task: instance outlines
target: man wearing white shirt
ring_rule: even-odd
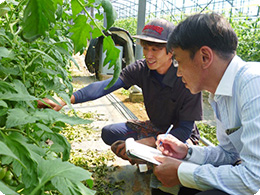
[[[183,143],[173,136],[169,135],[165,138],[164,135],[159,135],[156,144],[163,143],[159,148],[163,153],[170,157],[156,157],[162,164],[154,168],[154,173],[164,186],[169,187],[179,185],[183,186],[178,194],[183,194],[182,189],[197,189],[190,193],[185,194],[219,194],[232,194],[236,195],[255,194],[259,191],[260,187],[260,92],[260,62],[245,62],[236,55],[236,51],[238,39],[234,31],[226,20],[221,16],[215,13],[210,14],[197,14],[189,17],[178,25],[174,30],[169,39],[167,45],[169,51],[173,51],[175,59],[178,63],[178,67],[177,76],[181,77],[186,87],[194,94],[206,90],[211,93],[209,101],[213,108],[217,123],[217,137],[219,141],[219,145],[215,147],[190,146]]]

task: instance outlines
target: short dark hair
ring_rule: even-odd
[[[207,46],[216,52],[221,58],[225,59],[229,59],[236,52],[238,41],[238,39],[236,34],[226,19],[222,16],[216,13],[209,14],[196,14],[191,16],[187,18],[183,21],[179,23],[173,31],[170,36],[167,43],[167,50],[172,52],[174,48],[180,47],[181,49],[190,51],[191,57],[192,59],[197,51],[203,46]]]
[[[166,46],[166,43],[160,43],[152,42],[144,40],[140,40],[140,44],[142,47],[147,45],[150,46],[154,46],[160,48],[166,48],[167,44]]]
[[[170,53],[169,52],[167,48],[167,44],[165,43],[158,43],[142,40],[140,40],[140,45],[143,47],[147,45],[150,46],[154,46],[161,49],[166,48],[166,54]]]

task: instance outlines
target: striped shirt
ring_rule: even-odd
[[[239,195],[254,194],[258,192],[260,188],[260,62],[244,62],[237,56],[235,56],[226,70],[220,82],[214,95],[208,99],[213,108],[217,124],[217,137],[219,141],[219,145],[215,147],[210,147],[192,146],[193,152],[189,161],[193,163],[186,162],[181,164],[178,170],[178,175],[182,185],[200,190],[219,189],[229,194]],[[234,166],[234,163],[241,158],[241,164]]]

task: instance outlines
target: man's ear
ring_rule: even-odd
[[[173,51],[167,51],[167,48],[166,50],[166,54],[169,55],[172,59],[173,57]]]
[[[209,67],[212,63],[213,59],[214,55],[213,57],[213,52],[211,48],[207,46],[202,46],[200,49],[202,64],[203,62],[203,69],[205,69],[209,68]]]

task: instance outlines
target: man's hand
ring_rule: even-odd
[[[51,108],[55,110],[56,111],[58,111],[62,109],[62,107],[66,105],[66,103],[59,98],[56,98],[56,99],[60,104],[60,105],[51,100],[47,98],[45,98],[41,100],[37,100],[38,105],[36,106],[39,108]],[[43,101],[47,104],[51,106],[49,107],[42,102]]]
[[[58,104],[51,100],[47,98],[45,98],[41,100],[37,100],[38,105],[36,106],[39,108],[51,108],[55,110],[56,111],[58,111],[62,109],[66,104],[63,100],[59,98],[55,98],[59,104]],[[75,102],[75,97],[73,94],[70,99],[71,103],[74,104]],[[42,102],[43,101],[47,104],[51,106],[49,107]]]
[[[182,142],[175,137],[170,134],[167,135],[165,139],[165,134],[160,134],[162,135],[158,135],[156,143],[158,149],[165,155],[175,158],[179,159],[183,159],[186,157],[188,150],[188,149],[187,145]],[[159,144],[162,143],[161,145]]]
[[[161,165],[155,166],[153,172],[159,181],[161,181],[162,185],[166,187],[172,187],[180,184],[180,182],[178,176],[178,168],[181,163],[182,162],[174,158],[168,157],[160,157],[158,156],[154,158],[156,159],[156,160],[162,163]]]

